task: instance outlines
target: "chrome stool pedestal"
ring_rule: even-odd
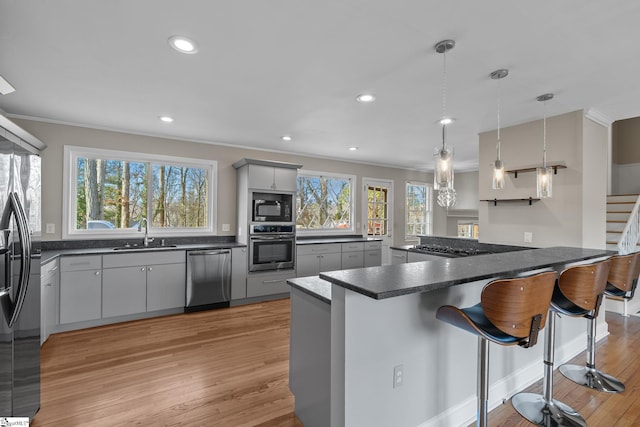
[[[519,393],[512,397],[512,404],[518,413],[531,422],[538,425],[547,427],[564,426],[568,426],[585,427],[587,424],[583,417],[575,410],[569,406],[559,401],[553,399],[553,378],[555,335],[555,318],[557,315],[554,311],[550,310],[547,319],[547,326],[545,331],[544,362],[545,367],[543,381],[543,394],[525,393]]]

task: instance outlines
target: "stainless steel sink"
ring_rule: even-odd
[[[176,248],[178,246],[176,245],[161,245],[153,246],[133,245],[129,245],[127,246],[122,246],[113,248],[114,251],[125,251],[148,250],[159,250]]]

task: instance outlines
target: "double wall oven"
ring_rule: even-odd
[[[251,203],[251,223],[249,229],[249,272],[285,270],[295,268],[295,213],[292,193],[252,192]]]

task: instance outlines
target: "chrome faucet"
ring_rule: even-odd
[[[142,217],[138,225],[138,232],[142,231],[142,226],[144,222],[144,233],[143,246],[148,247],[150,243],[154,241],[154,238],[150,237],[148,237],[148,222],[147,218],[143,217]]]

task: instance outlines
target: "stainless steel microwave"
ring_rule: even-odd
[[[252,219],[253,222],[274,222],[289,223],[293,222],[293,208],[292,204],[293,194],[259,193],[254,193],[252,199],[252,208],[253,206]]]

